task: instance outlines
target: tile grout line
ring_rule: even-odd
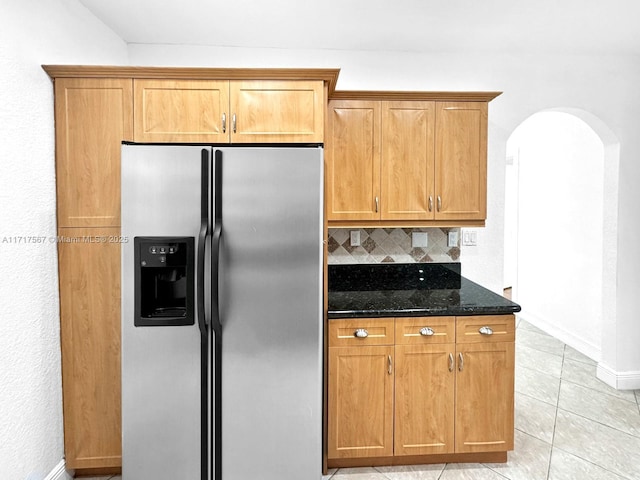
[[[555,439],[559,407],[560,399],[560,394],[563,378],[565,356],[566,348],[566,343],[563,348],[562,362],[560,374],[560,381],[558,385],[558,395],[556,404],[555,409],[555,415],[553,429],[550,453],[546,480],[550,478]]]

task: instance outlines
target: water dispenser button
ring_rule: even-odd
[[[156,254],[157,252],[157,247],[153,246],[152,245],[149,249],[149,250],[151,254]]]

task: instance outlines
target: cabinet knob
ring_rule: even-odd
[[[449,353],[449,371],[452,372],[453,372],[454,368],[454,357],[452,353]]]
[[[432,328],[428,327],[424,327],[420,329],[419,333],[423,336],[432,336],[434,335],[434,331]]]
[[[354,335],[357,338],[364,338],[368,337],[368,332],[366,329],[360,328],[355,330]]]
[[[378,213],[379,211],[379,198],[377,195],[375,198],[375,212]]]
[[[393,366],[392,359],[391,355],[388,355],[388,370],[387,370],[389,375],[391,375],[393,372]]]
[[[232,127],[233,133],[236,133],[237,129],[236,115],[235,112],[232,116]]]
[[[442,208],[442,200],[440,195],[438,195],[437,198],[437,211],[440,212]]]
[[[488,326],[483,326],[478,330],[481,335],[485,335],[489,336],[493,334],[493,330]]]
[[[461,353],[458,354],[459,358],[459,362],[458,369],[461,373],[463,371],[464,365],[464,361],[463,354]]]
[[[429,212],[432,212],[433,210],[433,196],[430,195],[428,201],[428,208]]]
[[[226,113],[222,113],[222,132],[225,133],[226,133]]]

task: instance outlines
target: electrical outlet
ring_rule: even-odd
[[[450,231],[448,234],[448,247],[458,247],[459,237],[459,232],[457,231]]]
[[[354,231],[350,231],[350,245],[354,247],[356,246],[360,246],[361,245],[360,240],[360,231],[358,230],[352,230]]]
[[[412,248],[423,248],[428,246],[428,237],[427,232],[412,232]]]

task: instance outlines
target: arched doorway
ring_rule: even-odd
[[[507,143],[507,164],[505,192],[505,279],[513,285],[513,299],[524,306],[521,317],[597,361],[615,352],[615,342],[609,342],[611,335],[603,336],[603,330],[615,331],[615,289],[617,250],[617,199],[619,148],[617,139],[601,121],[587,112],[574,109],[553,109],[539,112],[526,119],[513,131]]]

